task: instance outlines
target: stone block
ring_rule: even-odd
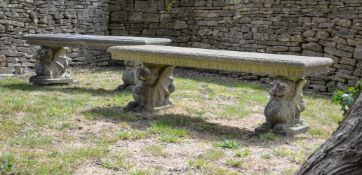
[[[332,38],[332,42],[333,41],[337,43],[343,44],[347,44],[346,40],[340,37],[336,36]]]
[[[3,25],[0,24],[0,33],[4,33],[6,29]]]
[[[357,59],[362,60],[362,45],[358,45],[355,49],[353,55],[354,58]]]
[[[19,27],[24,27],[24,23],[22,22],[12,20],[0,19],[0,24]]]
[[[323,48],[317,43],[310,42],[306,44],[302,44],[302,48],[304,49],[313,51],[318,52],[323,52]]]
[[[352,29],[347,28],[343,28],[341,29],[336,31],[335,34],[335,35],[340,37],[342,38],[349,39],[353,39],[355,34],[353,34],[355,33],[350,30]]]
[[[0,55],[0,62],[5,62],[6,60],[6,59],[5,55]]]
[[[0,67],[0,74],[13,74],[15,71],[15,67]]]
[[[142,22],[142,17],[143,13],[141,12],[132,12],[134,13],[130,13],[128,17],[128,20],[132,22]]]
[[[160,17],[160,22],[163,23],[167,23],[172,21],[172,15],[170,14],[161,14]]]
[[[350,52],[344,51],[336,48],[326,47],[325,46],[324,51],[327,53],[338,56],[343,57],[350,58],[352,57],[352,53]]]
[[[323,53],[320,53],[308,50],[303,50],[302,55],[305,56],[312,56],[319,57],[323,57]]]
[[[206,1],[204,0],[195,0],[195,4],[194,2],[195,7],[202,7],[206,6]]]
[[[317,85],[313,84],[308,87],[311,87],[314,91],[325,92],[327,91],[327,87],[323,85]]]
[[[336,44],[338,44],[332,41],[327,41],[321,40],[320,39],[319,44],[325,47],[332,47],[332,48],[336,47]]]
[[[265,51],[270,52],[281,52],[288,51],[288,47],[284,46],[274,46],[272,47],[267,47],[267,50]]]
[[[141,12],[157,12],[158,8],[158,3],[154,1],[144,1],[136,0],[135,3],[135,10]]]
[[[328,36],[330,36],[328,32],[324,31],[318,31],[316,35],[317,38],[320,39],[324,40],[328,38],[330,37]]]
[[[198,25],[203,26],[216,26],[214,27],[218,26],[219,22],[218,24],[218,21],[214,21],[204,20],[200,20],[202,21],[197,21]]]
[[[186,22],[184,21],[175,21],[175,22],[173,26],[174,29],[183,29],[188,28],[188,26]]]
[[[303,42],[303,37],[300,35],[294,35],[293,37],[292,35],[290,41],[295,42]]]
[[[341,58],[339,62],[341,64],[345,64],[353,66],[356,64],[356,60],[355,59],[345,58]]]
[[[347,19],[341,19],[337,18],[333,20],[334,23],[339,26],[347,27],[351,26],[352,23],[351,20]]]
[[[255,40],[264,41],[269,40],[269,35],[264,33],[254,33],[253,36],[254,41]]]
[[[348,45],[353,46],[355,46],[362,45],[362,39],[356,38],[352,39],[347,39],[347,41]]]
[[[362,69],[356,69],[353,74],[355,76],[361,77],[362,75]]]
[[[304,32],[303,35],[305,37],[313,37],[315,34],[316,33],[312,30],[308,30]]]
[[[291,37],[290,34],[285,33],[278,36],[278,38],[279,41],[284,41],[285,42],[290,41]]]
[[[127,12],[121,11],[114,11],[116,12],[112,12],[111,15],[111,20],[112,22],[121,21],[126,21],[127,19]]]
[[[181,0],[180,2],[180,6],[183,7],[192,7],[194,5],[195,1],[196,0]]]
[[[6,59],[7,63],[14,63],[18,62],[18,58],[16,57],[7,57],[7,61]]]
[[[336,46],[337,48],[342,50],[350,52],[354,52],[355,48],[353,47],[352,47],[342,44],[337,43]]]
[[[335,77],[345,79],[359,80],[359,77],[351,75],[348,75],[342,72],[336,72]]]
[[[214,0],[213,2],[213,6],[216,7],[224,7],[226,3],[226,1],[224,0]]]
[[[144,13],[143,16],[143,21],[146,22],[151,22],[158,23],[160,20],[160,14],[154,13]]]

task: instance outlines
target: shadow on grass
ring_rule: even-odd
[[[45,86],[36,85],[25,83],[14,83],[10,84],[0,85],[0,87],[5,88],[12,90],[31,91],[43,91],[47,92],[56,91],[66,93],[75,93],[82,94],[87,93],[98,96],[113,96],[121,93],[125,93],[125,91],[121,91],[116,89],[115,90],[95,89],[79,87],[70,87],[57,85]]]
[[[199,70],[180,68],[175,70],[175,77],[186,79],[195,80],[199,82],[216,84],[219,85],[230,87],[249,88],[268,92],[272,85],[269,83],[262,82],[261,80],[242,80],[238,78],[225,75],[217,73],[210,73],[205,70],[206,71]],[[331,94],[326,93],[316,92],[310,89],[304,89],[303,91],[304,95],[312,98],[323,99],[330,99]],[[273,79],[271,76],[271,81],[273,81]]]
[[[140,114],[125,112],[123,108],[118,106],[112,106],[114,107],[95,108],[84,112],[85,115],[90,116],[95,120],[107,120],[113,122],[113,123],[126,122],[134,129],[146,130],[150,127],[152,123],[156,122],[159,124],[173,128],[180,128],[188,130],[189,132],[203,140],[209,140],[213,138],[209,136],[216,136],[216,139],[235,139],[245,141],[250,145],[261,145],[265,146],[265,140],[261,139],[255,135],[254,130],[243,128],[221,125],[217,123],[213,123],[209,122],[202,118],[179,114],[153,114],[149,116],[143,115],[145,114]],[[280,144],[285,144],[286,141],[292,141],[297,140],[302,138],[283,137],[284,138],[270,144],[270,146]]]

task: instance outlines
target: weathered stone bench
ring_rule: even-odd
[[[134,100],[127,105],[127,109],[138,112],[151,112],[157,108],[170,106],[172,103],[169,98],[170,95],[175,89],[172,76],[174,67],[179,66],[213,69],[242,72],[247,72],[257,74],[268,74],[276,78],[270,91],[270,99],[264,111],[266,118],[266,122],[260,127],[255,129],[257,133],[262,133],[270,131],[283,135],[293,135],[307,131],[309,127],[300,117],[300,113],[305,110],[305,105],[303,99],[303,87],[305,83],[304,76],[313,76],[318,74],[327,72],[329,67],[333,62],[331,59],[322,57],[311,57],[288,55],[267,54],[218,50],[188,48],[165,46],[145,45],[143,46],[116,46],[108,49],[112,56],[112,59],[122,59],[143,62],[143,67],[139,69],[139,82],[133,90]]]
[[[73,79],[69,75],[67,70],[69,65],[67,55],[68,47],[87,48],[105,50],[110,47],[124,45],[146,45],[150,44],[157,45],[165,45],[171,42],[171,39],[138,37],[120,36],[109,36],[87,35],[54,34],[34,34],[30,35],[25,35],[23,38],[31,45],[37,45],[41,47],[35,56],[38,61],[35,71],[37,75],[30,77],[30,82],[37,84],[65,84],[72,83]],[[141,63],[132,61],[125,61],[126,69],[122,78],[124,83],[123,88],[135,84],[137,80],[136,77],[136,72]]]

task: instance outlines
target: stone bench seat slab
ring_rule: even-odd
[[[113,46],[128,45],[165,45],[171,42],[171,39],[161,38],[134,37],[126,36],[111,36],[89,35],[82,35],[60,34],[33,34],[29,35],[22,36],[29,44],[34,45],[52,47],[72,47],[81,48],[100,49],[104,50],[108,48]]]
[[[31,45],[36,45],[41,46],[35,57],[38,61],[35,71],[36,75],[30,78],[30,82],[43,85],[52,84],[68,84],[73,82],[73,79],[67,73],[67,69],[69,65],[68,60],[70,59],[66,56],[66,52],[69,50],[68,47],[85,48],[103,50],[113,46],[128,45],[145,45],[149,44],[158,45],[165,45],[171,42],[171,39],[161,38],[133,37],[129,36],[106,36],[94,35],[50,34],[29,34],[22,37]],[[125,62],[126,68],[122,76],[123,84],[117,88],[122,90],[131,88],[137,83],[136,74],[138,69],[142,64],[141,62],[127,61]]]
[[[128,103],[126,109],[137,112],[145,111],[151,112],[160,107],[173,105],[170,99],[170,94],[175,91],[175,86],[173,82],[172,72],[175,66],[191,67],[221,70],[252,73],[257,74],[266,74],[276,77],[269,92],[270,98],[264,110],[266,121],[259,127],[254,130],[258,134],[265,133],[270,131],[280,135],[291,136],[305,132],[309,129],[309,125],[302,120],[300,115],[305,109],[305,104],[303,98],[303,88],[306,82],[304,76],[313,76],[328,72],[329,66],[333,64],[333,60],[328,58],[320,57],[313,57],[244,52],[205,49],[189,48],[166,46],[143,45],[141,46],[115,46],[107,49],[112,55],[112,59],[122,59],[143,62],[144,66],[139,69],[138,77],[140,81],[133,90],[134,101]]]
[[[289,55],[283,55],[259,53],[242,52],[192,48],[184,48],[168,46],[144,45],[139,46],[117,46],[109,48],[108,50],[112,55],[112,59],[121,59],[145,62],[148,63],[170,65],[188,67],[223,70],[229,71],[244,72],[259,74],[266,74],[274,76],[282,76],[294,80],[298,79],[302,77],[314,75],[327,72],[329,67],[334,62],[331,59],[323,57],[312,57]]]

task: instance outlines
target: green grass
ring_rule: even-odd
[[[144,131],[135,130],[132,130],[128,131],[119,131],[115,134],[122,140],[137,140],[142,139],[147,137],[148,133]]]
[[[231,167],[238,168],[243,167],[241,166],[245,163],[244,162],[243,160],[233,159],[229,159],[226,161],[226,165],[230,166]]]
[[[279,139],[279,136],[271,132],[266,133],[259,136],[260,140],[263,142],[268,142],[275,141]]]
[[[207,165],[208,163],[207,161],[201,158],[197,158],[197,159],[188,160],[190,161],[188,162],[189,166],[195,168],[199,169]]]
[[[91,164],[104,171],[114,171],[120,174],[160,174],[159,165],[153,163],[161,160],[166,162],[176,154],[184,156],[181,163],[188,165],[191,169],[185,172],[191,174],[238,174],[235,170],[243,169],[244,174],[271,172],[278,174],[291,174],[306,158],[310,154],[333,133],[342,117],[342,113],[339,106],[332,103],[327,97],[315,96],[306,96],[305,101],[307,106],[306,111],[302,113],[302,118],[309,124],[311,129],[305,134],[293,139],[281,137],[270,133],[256,137],[250,137],[253,133],[252,129],[263,122],[263,109],[268,100],[268,91],[253,83],[240,83],[237,79],[208,77],[202,74],[189,77],[175,77],[176,91],[170,95],[176,107],[155,114],[150,117],[138,114],[125,112],[122,107],[133,99],[131,92],[121,92],[113,90],[121,83],[121,71],[117,69],[107,68],[107,70],[95,71],[85,71],[81,73],[75,73],[74,78],[79,82],[71,85],[41,86],[33,85],[22,79],[13,77],[0,79],[0,174],[75,174],[79,169],[83,170]],[[258,169],[248,162],[258,162],[258,159],[265,161],[283,161],[289,169],[265,167]],[[144,167],[137,162],[132,162],[135,155],[152,158],[151,167]],[[133,144],[141,145],[141,150],[134,150]],[[121,154],[124,150],[128,155]]]
[[[130,170],[127,173],[127,175],[158,175],[160,174],[160,170],[152,168],[151,169],[149,168],[145,169],[141,168],[134,168]]]
[[[251,153],[250,149],[244,148],[239,149],[234,151],[235,156],[240,158],[244,158],[248,157]]]
[[[113,153],[108,156],[110,157],[108,157],[103,160],[102,161],[102,167],[104,167],[104,168],[116,171],[125,170],[130,170],[133,166],[132,164],[125,162],[125,159],[123,154],[121,153]]]
[[[306,159],[307,158],[306,154],[304,150],[292,150],[284,148],[274,148],[273,150],[274,154],[281,157],[285,157],[289,159],[294,162],[299,163],[303,163]]]
[[[222,150],[218,149],[209,149],[211,150],[207,150],[206,152],[199,156],[199,158],[201,158],[208,161],[215,161],[220,159],[224,157],[225,155],[225,154]]]
[[[219,148],[228,149],[236,149],[240,148],[240,144],[234,141],[230,140],[223,140],[225,141],[220,141],[215,143],[215,146]]]
[[[27,134],[17,137],[13,142],[14,145],[18,145],[23,147],[36,148],[36,147],[38,148],[41,146],[47,146],[51,144],[53,140],[52,137],[44,135],[42,135],[38,133],[30,133],[32,134]]]
[[[186,137],[188,135],[188,131],[186,129],[180,128],[173,128],[169,123],[162,121],[157,121],[151,123],[150,131],[156,134],[159,134],[160,136],[160,141],[164,142],[168,142],[173,143],[180,142],[182,138]]]

